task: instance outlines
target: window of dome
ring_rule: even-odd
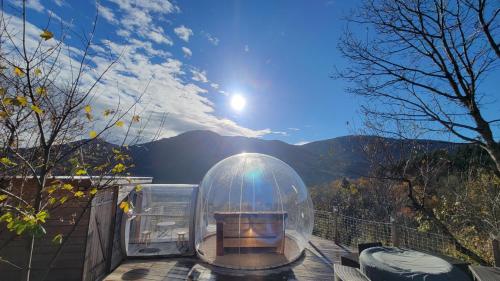
[[[193,241],[194,234],[193,223],[194,210],[198,185],[176,184],[149,184],[143,186],[142,190],[137,192],[133,191],[129,195],[130,209],[128,213],[124,214],[122,222],[123,235],[122,236],[124,248],[127,256],[156,256],[193,254],[194,250],[190,241]]]
[[[254,153],[242,153],[222,160],[209,170],[200,185],[197,203],[195,247],[199,257],[207,262],[218,266],[241,269],[260,269],[276,267],[292,262],[301,255],[309,240],[313,226],[313,209],[312,202],[303,181],[293,169],[281,160],[266,155]]]

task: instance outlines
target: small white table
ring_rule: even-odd
[[[165,231],[159,233],[158,238],[159,238],[161,234],[167,233],[170,229],[171,228],[175,225],[175,222],[171,221],[163,221],[158,223],[155,225],[159,228],[165,228]],[[170,231],[171,237],[171,241],[172,239],[172,231]]]

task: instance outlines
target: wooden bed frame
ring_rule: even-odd
[[[285,232],[285,225],[287,216],[287,212],[217,212],[213,215],[216,221],[216,252],[217,256],[223,256],[226,248],[272,248],[277,254],[284,254]]]

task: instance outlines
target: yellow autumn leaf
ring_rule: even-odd
[[[40,76],[42,73],[42,71],[38,68],[37,67],[34,71],[35,76]]]
[[[8,196],[3,194],[1,195],[0,196],[0,202],[5,200],[9,197]]]
[[[42,115],[43,114],[43,110],[39,108],[39,107],[35,105],[31,105],[31,109],[36,113],[39,115]]]
[[[73,187],[71,184],[64,184],[62,187],[62,189],[70,191],[74,188]]]
[[[41,38],[47,41],[48,40],[52,38],[53,38],[53,33],[47,30],[44,30],[40,35]]]
[[[67,200],[68,199],[67,196],[62,196],[64,197],[60,198],[60,200],[59,200],[61,204],[64,204]]]
[[[10,159],[6,157],[2,157],[1,159],[0,157],[0,163],[1,163],[6,166],[15,166],[16,164],[10,160]]]
[[[132,121],[135,122],[139,122],[140,120],[140,116],[139,115],[135,115],[132,117]]]
[[[125,213],[128,213],[130,208],[130,206],[128,202],[124,201],[122,202],[121,202],[119,206],[121,210],[122,209]]]
[[[17,96],[16,99],[20,106],[26,106],[27,104],[27,99],[25,97],[21,96]]]
[[[76,171],[76,175],[79,176],[86,175],[87,173],[84,169],[80,169]]]
[[[92,108],[91,107],[90,105],[86,105],[84,108],[84,111],[87,113],[91,113]]]
[[[123,127],[124,123],[123,121],[118,121],[114,124],[118,127]]]
[[[80,191],[78,191],[74,193],[74,196],[78,198],[80,198],[84,196],[84,192]]]
[[[90,121],[93,121],[93,117],[91,113],[85,113],[86,118]]]
[[[112,172],[115,173],[121,173],[125,171],[126,170],[126,166],[124,164],[120,163],[116,164],[112,169]]]
[[[114,113],[114,111],[109,109],[106,109],[103,113],[103,114],[105,117],[109,116],[109,115]]]
[[[135,190],[136,192],[140,192],[143,188],[143,186],[141,185],[136,185]]]
[[[98,191],[97,188],[93,188],[90,190],[90,194],[93,195],[95,195],[97,192]]]
[[[47,95],[47,89],[44,87],[37,87],[35,90],[35,91],[38,95],[45,96]]]
[[[93,130],[89,132],[89,137],[92,138],[92,139],[97,137],[97,132]]]
[[[12,99],[10,98],[4,98],[2,101],[2,102],[4,105],[8,105],[12,104]]]
[[[57,202],[56,198],[52,197],[48,200],[48,203],[52,205],[56,203]]]
[[[47,189],[47,193],[50,194],[51,194],[57,190],[57,187],[53,185],[53,186],[48,187]]]
[[[23,69],[22,71],[19,67],[15,67],[14,70],[14,74],[19,77],[25,76],[24,75]]]

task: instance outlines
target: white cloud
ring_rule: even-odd
[[[131,32],[127,30],[123,29],[118,29],[116,33],[118,34],[116,35],[120,35],[119,36],[127,38],[131,36]]]
[[[97,4],[99,15],[109,22],[113,24],[114,24],[118,23],[117,19],[116,19],[114,14],[110,9],[98,3]]]
[[[160,44],[173,45],[173,41],[165,33],[162,27],[152,21],[155,18],[160,18],[170,14],[179,12],[181,10],[178,7],[167,0],[132,1],[128,0],[109,0],[118,6],[120,17],[115,19],[119,22],[120,27],[117,31],[123,34],[123,30],[129,31],[129,36],[134,35],[141,39],[148,39]],[[116,18],[118,13],[114,13]]]
[[[291,127],[289,128],[288,129],[288,130],[293,131],[299,131],[300,129],[299,128]]]
[[[192,56],[192,52],[189,48],[185,47],[182,47],[182,51],[183,51],[185,57],[190,57]]]
[[[208,82],[208,80],[207,76],[206,71],[200,71],[196,69],[191,69],[192,77],[191,79],[195,81],[206,83]]]
[[[193,31],[189,28],[188,28],[183,25],[180,26],[174,29],[175,34],[180,38],[185,41],[188,42],[190,37],[191,36],[193,35]]]
[[[326,1],[325,4],[327,6],[331,6],[335,4],[335,1],[333,0],[328,0],[330,1]]]
[[[106,109],[115,108],[118,101],[122,109],[132,105],[142,93],[141,103],[137,105],[137,111],[141,112],[142,120],[150,120],[141,134],[147,137],[153,136],[160,130],[160,137],[169,137],[189,130],[200,129],[210,130],[225,135],[239,135],[251,137],[259,137],[271,133],[270,129],[256,130],[244,127],[232,120],[216,115],[214,103],[205,95],[208,91],[202,87],[190,82],[189,78],[199,82],[208,83],[207,73],[191,66],[183,64],[180,60],[173,58],[171,53],[165,48],[158,48],[154,45],[155,41],[147,37],[135,38],[128,37],[128,42],[118,42],[103,40],[94,45],[92,49],[93,56],[88,59],[91,67],[82,78],[82,90],[88,88],[98,75],[104,71],[110,62],[109,53],[122,54],[119,60],[96,87],[92,99],[92,107],[94,112],[102,112]],[[71,52],[62,52],[60,56],[59,75],[58,81],[71,81],[71,68],[76,66],[83,52],[74,46],[63,45],[63,49]],[[27,28],[28,49],[34,49],[39,39],[40,29],[28,23]],[[133,32],[129,27],[123,25],[123,19],[118,18],[116,26],[119,33]],[[108,140],[118,140],[123,133],[123,128],[116,128],[109,135]],[[19,17],[12,16],[11,26],[17,29],[21,26]],[[158,28],[153,22],[143,30],[157,30]],[[48,49],[50,44],[54,45],[58,42],[53,39],[44,43]],[[132,130],[131,136],[140,134],[137,128]],[[20,34],[18,30],[12,34]],[[140,20],[147,22],[146,18]],[[162,129],[160,124],[165,124]],[[151,6],[153,10],[157,6]]]
[[[211,83],[210,86],[214,89],[218,89],[219,87],[220,86],[216,83]]]
[[[217,46],[219,43],[219,39],[216,37],[207,32],[203,31],[200,33],[207,38],[207,40],[215,46]]]
[[[297,146],[304,145],[310,143],[310,141],[300,141],[294,144],[297,145],[299,145]]]
[[[40,0],[28,0],[26,3],[26,7],[29,9],[31,9],[41,13],[42,12],[46,9],[45,8],[40,2]],[[17,7],[21,8],[22,6],[22,1],[16,0],[10,0],[11,4],[12,4]]]
[[[67,6],[68,4],[63,0],[53,0],[53,1],[56,5],[60,7]]]
[[[157,43],[164,43],[171,46],[173,45],[173,41],[167,36],[164,34],[162,29],[160,27],[159,31],[151,30],[148,34],[147,32],[146,37],[152,40]]]
[[[283,136],[289,136],[289,134],[287,132],[283,131],[273,131],[272,134],[275,134]]]
[[[247,45],[244,46],[244,51],[247,52],[251,51],[250,50],[249,46]]]

